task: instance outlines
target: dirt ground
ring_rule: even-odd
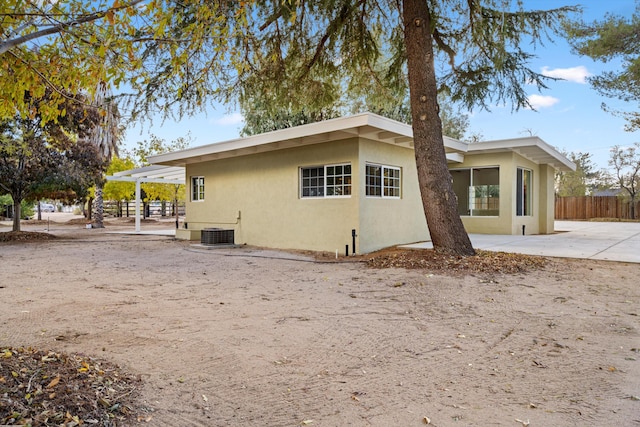
[[[206,250],[167,237],[117,235],[70,225],[52,241],[0,243],[0,346],[31,346],[40,349],[82,354],[110,361],[142,379],[138,410],[142,420],[133,425],[178,426],[418,426],[428,424],[435,426],[640,426],[640,293],[638,264],[557,259],[550,260],[544,268],[527,274],[449,276],[424,270],[373,269],[360,262],[324,263],[298,254],[250,248]]]

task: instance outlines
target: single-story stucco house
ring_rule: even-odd
[[[389,246],[428,240],[429,234],[421,202],[416,169],[411,126],[370,113],[365,113],[187,149],[151,157],[151,164],[185,167],[187,192],[185,224],[175,233],[178,238],[199,240],[204,228],[232,229],[235,243],[278,248],[344,252],[345,246],[355,244],[358,253],[365,253]],[[575,169],[575,165],[555,149],[536,136],[507,140],[467,143],[448,138],[444,141],[460,214],[469,233],[516,234],[541,234],[554,232],[554,174],[556,170],[567,171]]]

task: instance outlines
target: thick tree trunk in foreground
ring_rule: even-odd
[[[457,210],[457,202],[446,160],[439,109],[437,101],[437,86],[429,9],[426,0],[403,0],[404,37],[406,46],[414,145],[418,176],[424,210],[435,251],[466,256],[476,254]]]

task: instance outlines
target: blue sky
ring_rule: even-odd
[[[624,120],[601,110],[602,101],[617,109],[632,110],[637,105],[624,103],[602,97],[586,82],[585,77],[607,70],[613,70],[620,64],[612,62],[605,64],[594,62],[588,58],[574,55],[563,38],[533,52],[538,56],[531,61],[532,68],[546,75],[565,79],[548,83],[549,88],[540,94],[534,86],[528,88],[530,99],[537,111],[523,110],[512,112],[511,106],[496,106],[489,111],[475,111],[471,113],[469,133],[480,133],[487,140],[523,137],[533,133],[560,150],[592,153],[592,157],[598,168],[606,168],[610,149],[614,145],[627,146],[640,140],[638,133],[624,132]],[[226,105],[192,117],[185,118],[177,122],[156,120],[128,130],[123,148],[131,148],[139,141],[147,138],[153,133],[168,142],[191,132],[192,147],[237,138],[242,127],[242,117],[237,113],[229,112]],[[524,0],[528,8],[543,9],[552,8],[564,4],[580,4],[584,9],[583,17],[587,21],[599,20],[607,13],[630,17],[635,8],[635,0],[584,0],[575,2],[554,0]]]

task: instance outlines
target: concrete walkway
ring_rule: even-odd
[[[499,235],[469,234],[473,245],[477,249],[557,257],[578,258],[617,261],[640,263],[640,223],[634,222],[605,222],[555,221],[555,227],[556,233],[549,235]],[[431,241],[408,245],[409,247],[432,248]]]

